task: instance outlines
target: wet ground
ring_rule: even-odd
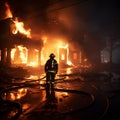
[[[10,119],[19,120],[81,120],[118,120],[120,119],[120,110],[119,112],[120,104],[120,77],[118,73],[117,74],[112,72],[105,71],[101,72],[91,72],[87,71],[81,72],[84,71],[80,68],[76,67],[71,67],[69,68],[63,68],[61,69],[56,77],[54,87],[53,85],[47,86],[45,84],[45,75],[43,71],[35,70],[32,75],[32,71],[31,73],[31,77],[30,75],[29,78],[25,78],[13,79],[12,77],[12,80],[3,84],[5,89],[1,89],[1,93],[0,114],[0,120],[12,120]]]

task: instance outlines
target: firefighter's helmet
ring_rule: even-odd
[[[55,56],[52,52],[49,57],[52,58],[56,57]]]

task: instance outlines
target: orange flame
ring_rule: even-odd
[[[61,56],[61,60],[65,60],[65,57],[63,53]]]
[[[54,41],[59,41],[51,44],[49,44],[51,43],[47,41],[48,39],[49,38],[44,36],[43,39],[44,47],[42,48],[41,55],[41,65],[45,64],[45,62],[48,58],[50,54],[50,53],[54,53],[56,56],[57,61],[59,62],[60,59],[62,60],[66,59],[66,63],[64,64],[68,64],[71,65],[73,64],[69,61],[69,48],[68,44],[66,44],[63,42],[61,42],[65,40],[61,40],[57,39]],[[19,45],[19,46],[15,47],[17,48],[12,49],[11,54],[11,56],[13,63],[18,64],[25,64],[31,66],[37,66],[38,64],[38,59],[39,55],[37,54],[39,54],[38,50],[35,50],[34,48],[34,52],[30,54],[35,57],[29,58],[31,59],[29,62],[28,53],[28,49],[25,47]],[[11,25],[11,29],[13,34],[17,34],[18,32],[22,34],[26,35],[26,37],[31,38],[31,29],[27,29],[27,31],[24,27],[24,23],[19,21],[17,17],[13,20],[14,24]],[[8,4],[6,3],[5,5],[7,9],[6,12],[6,18],[9,17],[13,17],[12,14],[12,13]],[[66,50],[67,51],[66,55],[64,54],[62,54],[62,58],[58,58],[60,57],[59,54],[60,54],[59,51],[60,48],[62,48]],[[15,58],[15,54],[17,54],[17,57],[15,61]]]
[[[7,99],[12,100],[16,100],[20,99],[26,95],[27,93],[27,89],[25,88],[20,88],[22,89],[17,89],[19,90],[12,92],[14,91],[7,93],[6,92],[3,96],[3,99],[5,100],[9,100]]]
[[[30,34],[31,30],[30,29],[26,30],[24,27],[24,23],[23,22],[19,22],[17,16],[14,21],[13,19],[14,25],[11,25],[12,32],[13,34],[17,34],[19,32],[22,34],[26,35],[27,37],[31,38],[31,32]],[[5,18],[12,18],[13,16],[9,6],[7,2],[5,4],[6,10],[6,14]]]
[[[28,58],[27,59],[28,55],[28,49],[25,47],[18,45],[20,46],[17,46],[11,50],[11,55],[12,63],[17,64],[27,64]],[[30,29],[26,30],[24,27],[24,23],[23,22],[19,22],[18,18],[16,17],[13,21],[14,24],[11,24],[11,30],[13,34],[17,34],[18,32],[22,34],[26,35],[26,37],[31,38],[31,30]],[[13,17],[12,13],[10,9],[10,7],[6,1],[5,5],[6,9],[6,17],[4,18],[12,18]],[[30,64],[35,65],[36,64],[33,60]]]
[[[12,31],[13,34],[15,34],[19,32],[25,35],[29,38],[31,38],[31,32],[30,34],[31,30],[31,29],[26,30],[24,27],[24,23],[23,22],[19,22],[17,16],[13,22],[15,23],[15,27]]]
[[[31,66],[35,67],[38,66],[38,50],[36,49],[32,50],[34,51],[33,54],[29,53],[28,53],[28,49],[25,47],[19,45],[18,47],[17,45],[15,49],[14,47],[11,51],[11,55],[12,63],[15,64],[26,64],[27,66]],[[30,58],[28,58],[28,54],[32,54],[31,55],[31,56],[35,56],[30,60],[27,60]]]
[[[5,4],[6,10],[6,14],[5,18],[12,18],[13,16],[9,6],[7,2]]]
[[[11,59],[12,59],[14,64],[27,63],[27,48],[19,45],[18,47],[17,45],[15,49],[14,47],[11,51]]]
[[[66,63],[64,64],[72,65],[72,62],[70,62],[69,57],[69,45],[62,41],[65,41],[63,40],[55,39],[55,43],[54,40],[51,45],[48,40],[49,39],[45,39],[44,48],[42,49],[41,56],[41,64],[44,65],[45,64],[45,60],[46,62],[49,57],[50,53],[54,53],[56,57],[56,59],[58,62],[59,64],[60,60],[65,60],[66,58]],[[61,48],[66,50],[68,52],[64,53],[63,52],[60,56],[60,50]],[[47,38],[46,36],[45,38]]]
[[[67,58],[66,59],[67,59],[66,64],[71,65],[72,65],[72,63],[69,59],[69,47],[67,43],[65,46],[60,45],[59,48],[61,48],[66,49],[67,53],[65,54],[67,54]],[[65,60],[65,56],[66,55],[62,54],[61,59],[61,60]]]

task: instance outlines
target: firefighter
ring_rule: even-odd
[[[45,68],[43,69],[45,69],[46,77],[46,83],[49,84],[54,84],[54,80],[56,75],[58,71],[58,64],[56,60],[55,59],[54,60],[55,56],[52,52],[49,57],[50,57],[50,60],[49,58],[45,64]]]

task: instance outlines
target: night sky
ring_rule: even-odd
[[[120,5],[118,0],[34,0],[36,1],[30,0],[3,0],[0,4],[0,19],[4,18],[4,13],[5,9],[4,4],[5,1],[8,1],[9,4],[11,9],[14,16],[18,17],[23,21],[24,21],[26,26],[32,29],[32,33],[40,35],[44,34],[51,35],[55,37],[58,36],[65,37],[71,42],[75,41],[81,45],[79,46],[84,46],[83,48],[87,51],[89,51],[89,54],[99,50],[104,48],[106,44],[106,39],[111,39],[115,41],[119,39],[120,37],[120,12],[119,14],[120,9]]]

